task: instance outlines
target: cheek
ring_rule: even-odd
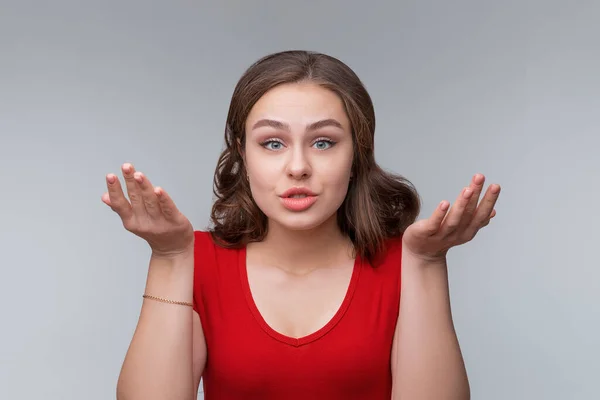
[[[344,199],[347,193],[348,188],[350,179],[350,172],[343,172],[334,177],[327,183],[330,188],[330,195],[338,200],[341,199],[340,202]]]
[[[273,194],[272,196],[273,191],[272,186],[268,184],[268,180],[267,182],[262,175],[254,173],[250,178],[250,191],[253,199],[256,204],[261,211],[267,215],[269,215],[269,210],[273,208],[272,200]]]
[[[328,185],[337,186],[347,186],[349,180],[351,175],[351,171],[353,160],[353,155],[350,147],[339,154],[337,154],[334,158],[324,161],[320,166],[320,170],[323,176],[324,180],[326,180]]]
[[[276,169],[272,162],[267,158],[263,156],[260,152],[261,149],[257,149],[253,147],[253,148],[247,150],[246,159],[247,170],[253,186],[257,186],[257,190],[269,185],[267,184],[270,182],[274,182],[274,175],[276,175]]]
[[[256,195],[261,195],[267,192],[272,192],[274,189],[274,185],[277,180],[274,173],[268,169],[262,168],[258,170],[256,168],[249,171],[250,176],[249,179],[251,184],[251,188]]]
[[[328,188],[328,198],[334,203],[338,205],[342,203],[346,196],[350,179],[351,171],[351,161],[345,160],[343,162],[339,163],[335,169],[330,164],[324,171],[321,182]]]
[[[247,161],[247,166],[250,183],[250,189],[255,202],[263,210],[268,207],[276,188],[275,187],[276,182],[279,180],[279,174],[277,168],[264,160],[257,161],[256,163],[255,158],[249,157]]]

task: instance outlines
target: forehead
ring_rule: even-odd
[[[349,126],[349,121],[341,98],[332,91],[314,83],[293,83],[279,85],[265,93],[254,105],[247,118],[247,125],[251,125],[255,121],[265,118],[280,120],[290,124],[299,124],[304,125],[312,123],[317,120],[328,119],[337,119],[347,130]]]

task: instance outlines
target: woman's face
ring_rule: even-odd
[[[252,195],[258,206],[268,217],[270,225],[277,224],[287,229],[298,230],[312,229],[336,217],[336,213],[347,193],[353,159],[353,145],[350,123],[341,100],[335,93],[318,85],[309,83],[296,83],[277,86],[266,93],[253,107],[246,121],[246,141],[244,154]]]

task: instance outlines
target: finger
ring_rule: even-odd
[[[120,216],[123,221],[130,219],[132,215],[131,205],[125,197],[119,180],[115,174],[107,174],[106,179],[108,192],[103,195],[102,200],[114,211]]]
[[[464,216],[462,220],[463,225],[467,226],[471,221],[475,213],[483,187],[485,180],[485,176],[481,174],[476,174],[472,179],[471,183],[469,187],[473,192],[466,207],[464,212]]]
[[[494,209],[493,211],[488,219],[484,222],[482,226],[481,226],[482,228],[490,224],[492,217],[493,219],[496,214],[496,212]]]
[[[125,163],[122,167],[122,170],[126,185],[128,197],[131,204],[132,210],[134,215],[140,217],[146,214],[146,212],[143,201],[141,191],[137,183],[134,178],[135,169],[133,165],[129,163]]]
[[[156,218],[162,215],[162,213],[157,196],[154,192],[154,189],[151,183],[145,175],[139,171],[134,172],[134,178],[139,188],[144,206],[145,210],[151,217]]]
[[[473,194],[473,190],[469,187],[463,189],[463,190],[456,200],[442,224],[442,230],[445,235],[451,234],[455,232],[461,224],[465,209],[470,199]]]
[[[428,220],[425,226],[425,229],[431,236],[439,231],[441,224],[445,217],[449,208],[449,202],[443,200],[436,208]]]
[[[176,220],[180,213],[173,201],[165,190],[160,187],[154,188],[154,192],[157,196],[160,207],[161,210],[166,219],[172,221]]]
[[[472,222],[463,232],[464,232],[464,236],[466,241],[472,240],[480,229],[487,226],[490,222],[492,218],[496,217],[496,210],[494,209],[488,217],[483,222],[479,223]]]
[[[489,218],[495,212],[494,207],[496,203],[500,193],[501,189],[500,185],[492,184],[488,188],[477,210],[474,218],[472,222],[472,226],[479,226]]]
[[[111,205],[109,196],[108,192],[106,192],[101,196],[101,200],[108,206],[112,209],[112,205]]]

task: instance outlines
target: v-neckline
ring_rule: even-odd
[[[298,347],[315,341],[322,337],[332,330],[340,321],[348,309],[354,295],[362,268],[362,262],[358,254],[355,258],[352,273],[345,296],[340,306],[332,318],[322,327],[314,332],[299,338],[296,338],[282,334],[271,327],[262,316],[253,298],[248,277],[247,264],[247,247],[245,246],[239,250],[238,266],[242,288],[249,308],[254,317],[257,322],[265,332],[274,339],[294,347]]]

